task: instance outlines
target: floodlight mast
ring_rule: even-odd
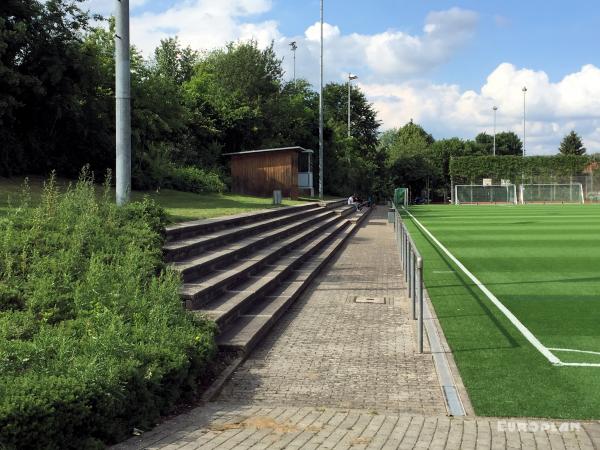
[[[527,89],[525,86],[522,88],[523,96],[523,147],[522,156],[524,157],[526,154],[526,97]]]
[[[289,45],[290,46],[293,53],[293,77],[294,87],[296,84],[296,55],[297,45],[296,41],[292,41]]]
[[[494,116],[493,136],[493,156],[496,156],[496,115],[498,108],[497,106],[493,106]]]
[[[129,0],[115,0],[115,22],[116,26],[115,41],[115,93],[116,121],[115,126],[116,134],[115,138],[116,150],[116,172],[115,176],[116,186],[116,203],[120,206],[129,202],[131,189],[131,110],[130,71],[130,45],[129,22]]]
[[[351,81],[356,79],[359,77],[348,72],[348,96],[347,127],[347,137],[350,138],[351,136]]]
[[[319,198],[323,200],[323,127],[323,0],[320,0],[320,79],[319,102]]]

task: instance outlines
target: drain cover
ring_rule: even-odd
[[[362,297],[358,296],[354,298],[354,303],[373,304],[386,304],[386,298],[384,297]]]

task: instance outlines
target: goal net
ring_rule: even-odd
[[[396,188],[394,192],[394,197],[393,201],[396,206],[408,206],[409,198],[408,188]]]
[[[570,183],[568,184],[526,184],[520,186],[520,200],[522,204],[533,203],[584,203],[584,197],[582,183]]]
[[[512,184],[508,184],[506,185],[455,185],[455,204],[517,204],[516,186]]]

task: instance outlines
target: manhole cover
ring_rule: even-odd
[[[386,304],[386,298],[384,297],[364,297],[358,296],[354,298],[354,303],[373,304]]]

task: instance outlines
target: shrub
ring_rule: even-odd
[[[213,324],[184,313],[178,293],[180,279],[174,272],[163,267],[161,250],[164,213],[149,199],[117,209],[108,198],[108,188],[99,200],[90,177],[85,171],[77,184],[60,195],[52,179],[47,183],[39,207],[13,207],[0,222],[0,448],[95,448],[116,442],[130,435],[133,427],[144,429],[151,426],[161,414],[168,413],[178,401],[194,395],[199,381],[205,376],[215,349]]]
[[[224,192],[226,188],[225,184],[217,173],[203,170],[199,168],[190,166],[186,167],[173,167],[168,177],[168,187],[182,191],[200,193]]]

